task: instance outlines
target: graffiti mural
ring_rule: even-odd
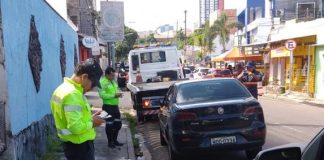
[[[66,66],[66,54],[64,46],[64,42],[63,37],[61,34],[60,47],[60,62],[61,68],[62,78],[66,77],[65,76]]]
[[[37,92],[39,92],[40,88],[41,80],[40,74],[42,70],[42,55],[41,44],[39,40],[39,36],[34,19],[34,15],[31,16],[30,27],[29,43],[28,54],[28,58],[30,66],[32,73],[35,86]]]
[[[78,63],[77,49],[75,44],[74,46],[74,67],[76,67]]]

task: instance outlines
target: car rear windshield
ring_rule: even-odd
[[[177,103],[190,103],[195,102],[212,101],[223,100],[239,98],[246,98],[251,96],[249,92],[239,81],[231,79],[225,79],[223,80],[219,80],[201,81],[181,84],[179,87],[176,99]]]

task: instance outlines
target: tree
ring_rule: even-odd
[[[175,40],[177,45],[178,50],[179,49],[183,49],[185,44],[185,37],[186,39],[184,32],[182,28],[180,30],[176,32]]]
[[[138,33],[134,30],[126,26],[125,27],[125,37],[123,41],[119,42],[116,43],[116,53],[117,61],[119,61],[123,59],[126,59],[130,50],[132,49],[138,38]]]
[[[213,42],[213,41],[217,35],[217,32],[212,29],[209,24],[209,21],[206,21],[204,28],[204,32],[203,34],[205,41],[205,52],[211,53],[212,52],[214,47]]]
[[[209,26],[209,22],[207,20],[206,22],[202,28],[195,30],[192,36],[193,44],[200,47],[201,49],[200,57],[204,57],[205,54],[209,52],[209,53],[213,51],[213,40],[215,36],[215,33],[213,33]],[[190,37],[189,39],[191,39]]]
[[[149,34],[146,38],[146,43],[150,44],[151,43],[156,43],[157,41],[155,38],[153,33]]]
[[[146,44],[157,43],[157,40],[155,38],[153,33],[150,33],[149,35],[144,38],[139,38],[136,43],[139,44]]]
[[[218,34],[220,37],[221,44],[223,48],[223,52],[225,52],[225,48],[226,44],[229,40],[230,29],[234,28],[236,25],[236,23],[230,23],[229,25],[228,18],[228,17],[224,11],[221,15],[214,23],[211,27],[211,32],[215,33],[216,37]]]

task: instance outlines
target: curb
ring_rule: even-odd
[[[285,97],[280,95],[270,94],[263,94],[263,97],[271,98],[276,99],[278,99],[286,101],[290,101],[294,102],[299,103],[307,104],[319,107],[323,107],[324,109],[324,103],[318,102],[315,100],[316,101],[307,98],[297,99],[299,98],[289,97]]]
[[[127,120],[123,119],[123,123],[127,125],[126,134],[127,143],[128,157],[127,155],[128,159],[133,160],[137,159],[135,157],[135,155],[134,148],[132,139],[130,129],[128,126],[129,126],[129,124]]]
[[[143,156],[141,157],[137,157],[137,160],[152,160],[152,157],[150,152],[146,145],[146,141],[144,139],[143,135],[139,133],[138,132],[137,137],[138,138],[140,145],[140,149],[143,154]]]

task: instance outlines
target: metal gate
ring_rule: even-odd
[[[0,3],[0,84],[1,82],[0,87],[0,156],[4,150],[5,150],[7,145],[6,142],[6,136],[5,132],[6,128],[6,120],[5,116],[6,102],[6,96],[7,92],[6,92],[5,73],[4,61],[3,38],[2,19],[1,4],[1,0]]]

